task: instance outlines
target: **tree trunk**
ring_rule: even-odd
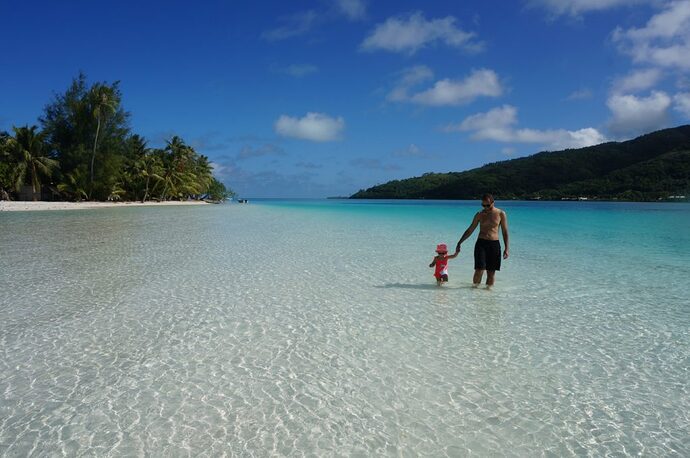
[[[149,182],[150,178],[151,177],[147,176],[146,183],[145,193],[143,199],[142,198],[142,202],[143,204],[146,200],[146,199],[148,196]]]
[[[37,174],[35,166],[35,164],[32,164],[32,170],[31,168],[32,175],[31,179],[32,183],[32,201],[37,201],[36,194]],[[39,184],[39,189],[40,187],[40,182]]]
[[[92,156],[90,166],[90,178],[91,188],[93,188],[94,172],[94,165],[98,139],[100,128],[101,121],[100,114],[97,118],[97,126],[96,135],[94,141]],[[93,189],[89,192],[92,193]],[[89,195],[89,200],[91,197]]]

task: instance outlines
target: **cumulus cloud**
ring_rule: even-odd
[[[607,105],[613,114],[608,126],[613,133],[620,135],[634,135],[659,129],[668,125],[669,115],[672,100],[664,91],[653,91],[648,97],[641,97],[630,95],[613,94],[607,101]]]
[[[362,0],[337,0],[336,5],[339,11],[347,17],[352,20],[356,20],[364,18],[366,16],[366,12],[367,4]]]
[[[474,40],[476,35],[471,32],[466,32],[456,26],[456,18],[451,16],[443,18],[427,20],[421,12],[416,12],[389,18],[384,22],[377,25],[371,33],[361,44],[361,49],[368,51],[381,50],[413,54],[430,44],[443,43],[448,46],[462,49],[469,52],[477,52],[483,50],[483,44]]]
[[[417,84],[433,77],[431,70],[423,66],[419,66],[408,70],[387,97],[389,101],[409,102],[431,106],[455,106],[469,103],[479,97],[498,97],[504,92],[497,74],[493,71],[488,69],[473,70],[467,77],[461,80],[442,79],[436,82],[432,87],[413,94],[409,93],[412,87]]]
[[[311,141],[319,142],[323,142],[339,140],[345,127],[345,120],[341,117],[334,118],[322,113],[309,112],[304,117],[300,118],[291,117],[286,115],[281,115],[276,122],[274,128],[276,133],[283,136],[298,138]]]
[[[690,91],[685,93],[680,93],[676,94],[673,98],[674,105],[674,109],[678,111],[688,119],[690,119]]]
[[[578,16],[586,12],[601,11],[622,6],[630,6],[635,4],[652,3],[656,3],[656,0],[529,0],[528,5],[545,9],[555,16],[567,15]]]
[[[308,33],[319,21],[319,16],[314,10],[308,10],[290,16],[284,17],[279,21],[283,24],[276,28],[265,31],[260,35],[263,39],[270,42],[283,40]]]
[[[424,65],[418,65],[404,70],[400,73],[400,77],[394,89],[388,94],[387,99],[390,101],[403,101],[408,100],[409,96],[408,92],[412,87],[429,80],[433,78],[433,71],[428,67]]]
[[[418,93],[411,96],[410,100],[420,104],[437,106],[446,105],[459,105],[468,103],[480,96],[495,97],[500,96],[503,90],[498,77],[494,71],[486,69],[474,70],[469,76],[462,80],[456,80],[444,79],[436,82],[433,87]]]
[[[550,149],[576,148],[598,144],[606,141],[606,137],[595,128],[585,128],[575,131],[571,131],[563,129],[543,130],[524,128],[516,128],[517,121],[517,109],[510,105],[505,105],[483,113],[479,113],[468,117],[459,124],[447,126],[443,129],[448,132],[457,131],[472,132],[471,137],[475,140],[489,140],[507,143],[531,143],[540,144]]]
[[[613,82],[613,91],[616,93],[633,93],[650,89],[656,85],[662,78],[662,72],[656,68],[651,68],[649,69],[637,70],[624,77],[619,78]]]
[[[619,27],[612,33],[612,38],[621,51],[631,56],[634,62],[649,64],[662,67],[677,68],[686,70],[690,69],[690,17],[690,0],[679,0],[667,3],[659,13],[651,17],[644,27],[632,28],[625,30]]]

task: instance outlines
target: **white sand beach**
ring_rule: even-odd
[[[18,201],[0,201],[0,212],[5,211],[32,211],[55,210],[73,210],[84,209],[107,208],[120,208],[138,206],[168,206],[173,205],[177,206],[182,205],[205,205],[209,202],[191,200],[187,201],[143,202],[76,202]]]

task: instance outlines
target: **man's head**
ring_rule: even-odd
[[[493,208],[494,201],[494,197],[490,193],[486,193],[482,195],[481,204],[483,208],[488,210],[492,208]]]

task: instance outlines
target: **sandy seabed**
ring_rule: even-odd
[[[120,208],[138,206],[159,206],[182,205],[206,205],[208,202],[200,201],[177,201],[155,202],[81,202],[67,202],[27,201],[0,201],[0,212],[5,211],[30,211],[53,210],[69,210],[84,209],[107,208]]]

